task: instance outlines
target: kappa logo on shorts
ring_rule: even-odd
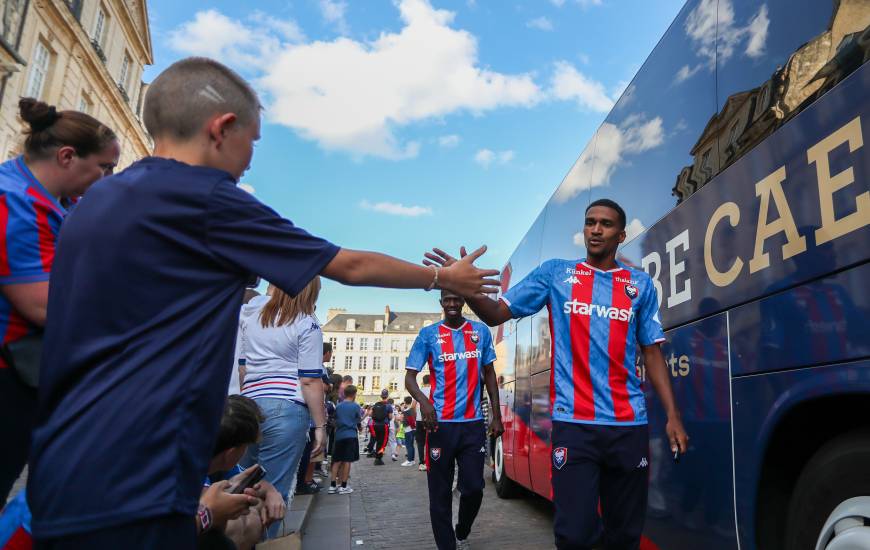
[[[633,285],[629,284],[624,286],[624,290],[626,295],[631,299],[635,299],[638,295],[639,292],[637,287]]]
[[[441,449],[439,448],[431,448],[430,451],[430,456],[432,460],[436,461],[440,458],[441,454]]]
[[[641,469],[646,468],[650,465],[646,457],[643,457],[637,467],[637,469]]]
[[[482,453],[486,453],[486,449],[485,446],[482,446],[479,452]]]
[[[561,470],[563,466],[567,463],[568,456],[568,452],[567,448],[563,447],[559,447],[554,449],[553,450],[553,464],[557,469]]]

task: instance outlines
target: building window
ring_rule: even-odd
[[[125,52],[124,54],[118,83],[125,91],[129,89],[129,80],[131,64],[132,62],[129,55]]]
[[[345,351],[353,351],[354,349],[354,340],[351,336],[351,338],[346,338],[345,343]]]
[[[363,391],[365,390],[366,378],[366,376],[359,376],[358,378],[358,382],[357,386],[358,390]]]
[[[400,340],[396,339],[392,339],[394,340],[391,340],[391,351],[394,352],[399,352]]]
[[[372,387],[371,389],[375,392],[379,391],[380,385],[380,377],[378,376],[373,376],[372,381]]]
[[[95,43],[101,47],[104,47],[104,40],[108,30],[108,19],[102,6],[98,8],[92,37]]]
[[[336,356],[334,353],[331,358],[330,365],[334,372],[335,369],[336,363]]]
[[[364,337],[360,339],[360,351],[367,351],[368,345],[368,338]]]
[[[83,0],[65,0],[70,10],[73,14],[77,20],[80,20],[83,2]]]
[[[22,22],[24,17],[26,5],[26,0],[7,0],[0,3],[0,16],[3,16],[0,20],[0,36],[7,46],[13,48],[18,48],[22,29]]]
[[[362,355],[359,359],[359,367],[357,367],[361,370],[366,370],[367,366],[367,357]]]
[[[382,349],[382,338],[374,338],[373,343],[373,350],[376,351],[381,351]]]
[[[47,48],[41,41],[37,41],[32,60],[30,73],[25,93],[25,97],[41,98],[49,67],[50,61],[50,54]]]
[[[345,369],[350,369],[352,366],[352,356],[346,356],[345,359]]]
[[[398,370],[399,366],[399,357],[393,355],[390,359],[390,370]]]
[[[394,380],[389,383],[389,387],[390,391],[397,391],[398,389],[398,383]]]
[[[88,114],[92,114],[93,108],[93,103],[84,92],[83,92],[79,102],[78,109],[79,111]]]
[[[410,351],[412,347],[413,342],[414,341],[409,339],[405,341],[405,350],[406,352]]]
[[[380,370],[381,368],[381,357],[373,357],[373,370]]]
[[[739,125],[740,121],[736,121],[730,130],[728,141],[729,144],[735,144],[737,140],[738,136]]]

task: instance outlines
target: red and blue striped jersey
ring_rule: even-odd
[[[47,281],[50,275],[58,235],[66,210],[36,179],[24,162],[21,156],[0,164],[0,285],[9,285]],[[14,308],[4,294],[0,293],[0,345],[20,339],[34,329]],[[0,368],[7,366],[0,360]]]
[[[489,327],[479,322],[467,320],[459,328],[453,329],[441,322],[423,328],[415,340],[407,360],[406,369],[421,371],[425,365],[429,365],[431,380],[430,399],[436,410],[438,420],[442,422],[466,422],[484,419],[481,408],[481,394],[484,383],[484,366],[495,361],[496,356]]]
[[[614,425],[630,425],[645,424],[647,420],[645,400],[635,365],[638,344],[646,346],[665,341],[658,313],[658,300],[652,280],[645,272],[621,265],[613,270],[601,271],[584,262],[558,259],[545,262],[508,291],[501,299],[507,304],[515,318],[532,315],[546,305],[549,309],[552,352],[550,395],[553,420],[580,423]]]

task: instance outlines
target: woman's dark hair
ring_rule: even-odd
[[[252,399],[238,395],[230,395],[227,399],[221,421],[216,445],[213,454],[215,456],[224,451],[231,448],[256,443],[260,435],[260,424],[265,418],[259,407]]]
[[[49,157],[57,148],[65,146],[73,147],[79,157],[84,157],[102,150],[112,142],[117,140],[116,134],[108,127],[89,115],[78,111],[69,110],[57,111],[55,107],[32,98],[20,98],[19,103],[20,117],[30,126],[25,132],[24,150],[27,156],[33,159],[43,159]]]

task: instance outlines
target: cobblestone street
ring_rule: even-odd
[[[364,457],[353,466],[350,483],[354,490],[351,496],[351,548],[373,550],[408,548],[435,549],[429,518],[428,503],[428,491],[425,472],[418,471],[417,466],[401,467],[405,451],[399,450],[399,461],[393,462],[385,455],[385,466],[374,467],[371,460]],[[504,500],[497,497],[488,466],[485,471],[486,486],[482,506],[469,538],[473,550],[548,548],[552,547],[552,508],[549,502],[535,495],[527,495],[511,500]],[[453,514],[455,523],[458,506],[458,493],[454,492]]]

